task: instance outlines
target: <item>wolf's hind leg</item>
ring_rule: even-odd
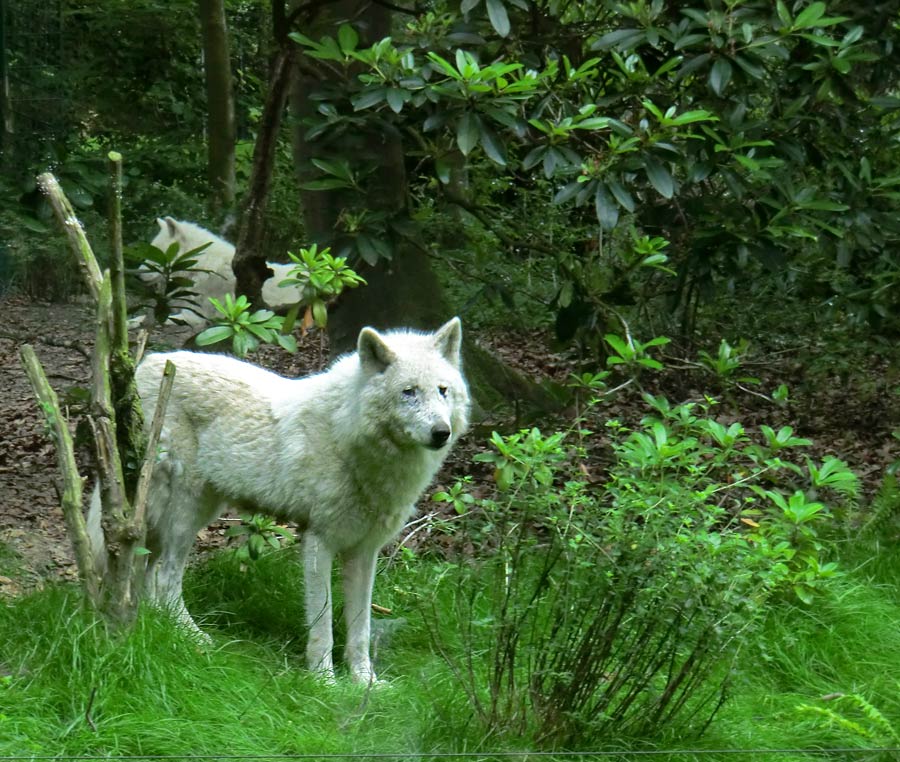
[[[327,680],[332,680],[334,675],[332,650],[333,646],[332,617],[331,574],[333,554],[317,536],[310,531],[305,531],[303,539],[303,549],[305,580],[305,606],[308,631],[307,652],[307,665],[310,670],[319,674]]]
[[[209,641],[209,637],[201,631],[186,608],[183,598],[183,577],[189,555],[198,531],[209,523],[219,510],[219,500],[214,496],[205,492],[199,496],[182,489],[173,489],[168,492],[169,502],[155,517],[155,521],[148,529],[148,546],[151,551],[145,579],[145,591],[149,600],[172,614],[180,625],[199,636],[203,641]]]

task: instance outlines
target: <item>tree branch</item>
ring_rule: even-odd
[[[122,191],[122,154],[111,150],[108,155],[111,185],[109,218],[111,251],[110,272],[113,279],[112,298],[112,340],[113,352],[127,351],[128,343],[127,310],[125,290],[121,211]]]
[[[93,554],[82,510],[83,498],[83,482],[75,460],[73,443],[66,420],[62,413],[56,393],[50,385],[45,373],[33,349],[28,343],[20,348],[20,355],[27,375],[55,445],[59,467],[63,482],[63,488],[60,501],[69,536],[72,541],[79,573],[89,600],[96,600],[99,588],[99,579],[95,568]]]
[[[60,187],[57,180],[52,173],[43,173],[37,179],[38,186],[48,199],[56,217],[67,237],[71,248],[75,255],[92,297],[95,301],[99,298],[100,286],[103,277],[94,254],[88,241],[82,226],[76,216],[73,208]]]

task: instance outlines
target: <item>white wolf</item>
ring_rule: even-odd
[[[232,268],[235,248],[233,244],[192,222],[180,221],[168,217],[156,219],[160,229],[150,244],[165,252],[172,243],[177,243],[181,253],[211,243],[205,250],[197,255],[197,268],[210,272],[193,272],[190,276],[194,282],[192,290],[198,294],[197,305],[190,305],[198,314],[186,308],[189,303],[176,301],[174,306],[181,308],[173,317],[194,327],[202,327],[219,314],[207,299],[212,296],[221,300],[226,293],[234,294],[236,283]],[[264,282],[262,290],[263,302],[272,309],[284,309],[300,300],[300,291],[295,287],[277,285],[288,276],[291,265],[266,262],[275,274]],[[152,277],[146,279],[151,282],[156,279]]]
[[[309,630],[306,661],[312,670],[333,676],[331,569],[334,556],[342,556],[347,636],[345,655],[352,678],[366,683],[375,679],[369,652],[371,599],[376,557],[382,546],[399,532],[453,444],[468,426],[469,394],[460,366],[461,323],[456,317],[432,334],[403,330],[380,333],[369,327],[359,333],[357,351],[337,360],[326,372],[300,379],[287,379],[227,356],[185,352],[149,355],[140,365],[136,377],[148,421],[152,417],[165,360],[172,359],[177,371],[160,442],[162,455],[154,471],[147,514],[148,565],[144,588],[149,599],[170,607],[187,626],[196,628],[182,600],[182,574],[196,534],[228,503],[298,523],[303,527],[306,617]],[[94,543],[102,543],[97,490],[88,521]]]

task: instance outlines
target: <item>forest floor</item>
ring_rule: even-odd
[[[85,406],[85,391],[90,381],[89,358],[92,328],[92,310],[84,303],[46,303],[13,296],[0,299],[4,323],[0,331],[0,547],[0,596],[14,596],[42,586],[49,580],[75,580],[77,574],[57,495],[58,472],[54,447],[46,432],[19,358],[19,347],[26,342],[33,344],[54,388],[70,410],[83,474],[89,472],[90,449],[74,425]],[[886,467],[900,456],[892,431],[897,425],[897,395],[884,362],[873,358],[872,367],[862,371],[867,383],[848,387],[845,378],[824,376],[789,408],[780,409],[749,393],[731,407],[724,405],[717,411],[723,424],[737,419],[737,409],[744,424],[792,425],[797,434],[815,439],[814,457],[832,454],[847,461],[862,479],[866,495],[876,490]],[[546,336],[523,330],[515,332],[486,332],[476,338],[493,353],[530,378],[564,383],[575,367],[573,358],[548,351]],[[284,375],[297,376],[323,368],[328,351],[316,334],[303,337],[296,355],[264,346],[253,360]],[[526,421],[513,423],[488,416],[452,455],[436,482],[443,487],[465,472],[474,474],[476,493],[491,476],[478,464],[471,464],[472,453],[484,449],[484,440],[494,425],[508,429]],[[667,372],[653,391],[667,394],[672,400],[703,399],[704,379],[695,366],[670,355]],[[805,387],[804,369],[787,353],[755,370],[768,389],[787,382],[792,389]],[[599,417],[640,417],[638,395],[628,393],[601,407]],[[224,546],[227,520],[216,523],[200,534],[198,545],[204,550]],[[151,337],[152,344],[177,347],[189,336],[185,329],[158,329]],[[564,423],[573,411],[563,411],[561,418],[539,421],[545,431]],[[412,529],[418,543],[428,540],[420,521]],[[597,449],[603,449],[602,421],[598,421]],[[425,498],[420,507],[430,510]]]

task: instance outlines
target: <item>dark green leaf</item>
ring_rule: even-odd
[[[736,64],[747,74],[751,77],[758,80],[762,79],[765,75],[765,71],[763,67],[752,60],[748,56],[740,55],[735,55],[733,59]]]
[[[42,234],[47,234],[51,229],[35,218],[29,215],[17,215],[17,221],[26,229],[31,232]]]
[[[790,27],[793,25],[793,21],[789,11],[783,0],[776,0],[776,8],[779,19],[784,27]]]
[[[522,164],[523,169],[528,170],[534,167],[542,158],[547,149],[547,146],[536,146],[524,157]]]
[[[706,12],[695,8],[687,8],[681,10],[681,13],[692,20],[701,27],[705,28],[710,26],[710,22],[709,17]]]
[[[351,188],[351,184],[339,178],[324,178],[299,184],[300,188],[308,190],[327,190],[345,188]]]
[[[465,112],[461,118],[457,126],[457,135],[456,133],[457,144],[463,154],[468,155],[474,148],[477,145],[480,133],[479,126],[479,121],[476,115],[470,112]]]
[[[440,156],[436,158],[435,165],[435,172],[442,185],[450,184],[452,164],[445,156]]]
[[[597,218],[601,226],[605,230],[612,230],[616,225],[618,221],[619,213],[618,207],[609,193],[606,187],[603,183],[597,183],[597,187],[595,193],[595,206]]]
[[[350,99],[355,111],[358,111],[369,108],[385,100],[387,92],[385,88],[380,88],[373,90],[365,91],[359,95]]]
[[[681,50],[684,48],[689,47],[698,43],[704,43],[708,44],[709,39],[709,35],[703,34],[687,34],[676,41],[673,47],[674,50]]]
[[[655,189],[665,198],[670,199],[674,194],[674,180],[668,169],[658,160],[655,157],[647,155],[644,160],[644,166],[648,179]]]
[[[437,113],[429,115],[425,120],[423,124],[423,131],[426,132],[432,131],[441,127],[447,122],[449,115],[446,111],[442,111]]]
[[[605,50],[613,47],[628,48],[633,47],[638,43],[645,38],[645,34],[642,30],[634,29],[622,29],[607,33],[591,44],[590,50]]]
[[[678,71],[678,77],[683,78],[706,65],[707,63],[713,56],[709,53],[703,53],[691,58],[686,58],[684,62]]]
[[[399,114],[408,98],[408,93],[402,89],[392,88],[386,91],[386,99],[389,106],[395,113]]]
[[[510,29],[510,22],[506,8],[502,0],[486,0],[487,11],[490,22],[495,31],[502,37],[508,36]]]
[[[379,256],[378,252],[368,236],[362,234],[357,237],[356,244],[360,255],[366,263],[373,266],[378,262]]]
[[[543,169],[545,177],[549,179],[555,174],[556,167],[560,163],[565,164],[564,157],[553,147],[549,147],[543,158]]]
[[[711,68],[709,78],[709,84],[712,90],[718,95],[722,94],[730,81],[732,74],[732,67],[730,62],[724,58],[718,58]]]
[[[824,2],[814,2],[801,11],[794,21],[793,27],[797,29],[815,27],[817,22],[823,17],[826,11],[826,6]]]
[[[896,109],[900,108],[900,98],[893,96],[880,96],[871,98],[869,102],[872,105],[884,109]]]
[[[507,161],[505,145],[489,127],[480,119],[481,144],[485,153],[491,161],[500,166],[506,166]]]
[[[575,196],[582,187],[581,183],[573,182],[568,184],[556,193],[553,199],[553,204],[560,204],[569,200]]]
[[[622,186],[616,179],[611,179],[606,182],[610,191],[620,206],[630,213],[633,213],[635,209],[635,203],[633,198],[629,191]]]

